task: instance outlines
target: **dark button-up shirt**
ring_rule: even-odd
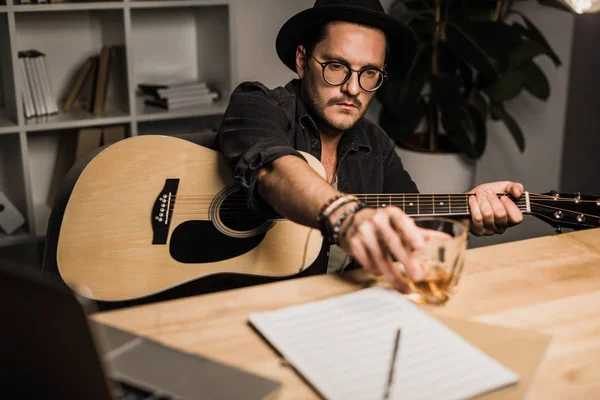
[[[300,80],[293,80],[284,87],[279,87],[272,90],[257,82],[245,82],[238,86],[233,92],[216,139],[216,144],[233,172],[235,178],[245,191],[250,208],[261,211],[271,210],[269,206],[261,199],[257,189],[257,172],[264,166],[285,155],[295,155],[301,157],[300,151],[306,152],[321,160],[321,143],[320,134],[300,95]],[[344,133],[339,143],[337,153],[337,187],[341,192],[362,194],[375,193],[417,193],[417,187],[405,170],[396,152],[394,143],[379,126],[363,117],[357,123],[354,127]],[[323,273],[322,265],[318,270]]]

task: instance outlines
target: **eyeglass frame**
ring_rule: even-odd
[[[360,88],[366,92],[372,93],[376,91],[382,87],[384,81],[387,77],[387,72],[378,68],[374,67],[366,67],[359,70],[355,70],[350,67],[346,62],[340,60],[336,61],[330,61],[322,62],[317,59],[310,50],[305,49],[306,53],[308,53],[322,68],[322,76],[324,81],[331,86],[340,86],[346,83],[350,78],[355,71],[358,75],[358,81]],[[336,63],[342,65],[347,68],[350,72],[342,82],[338,84],[334,84],[328,81],[325,77],[325,69],[328,65]],[[383,77],[379,86],[374,89],[368,90],[363,87],[360,81],[360,78],[363,72],[368,70],[375,70],[381,73]]]

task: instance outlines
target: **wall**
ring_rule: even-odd
[[[232,20],[234,32],[234,44],[233,65],[237,67],[237,76],[233,79],[238,83],[245,81],[259,81],[271,88],[283,85],[297,76],[280,61],[275,50],[275,40],[280,28],[291,16],[304,9],[311,7],[315,0],[238,0],[232,10]]]
[[[564,151],[562,161],[562,171],[560,191],[570,193],[580,192],[584,194],[600,195],[600,98],[597,93],[600,88],[600,54],[598,50],[598,39],[600,35],[600,14],[577,15],[574,29],[567,118],[564,141]]]

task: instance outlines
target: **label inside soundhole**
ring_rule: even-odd
[[[245,197],[240,190],[229,195],[222,203],[218,211],[219,218],[223,226],[234,231],[251,231],[259,228],[267,222],[267,217],[250,210],[247,206]]]

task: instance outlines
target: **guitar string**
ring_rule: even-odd
[[[477,195],[474,193],[462,193],[440,194],[416,193],[396,194],[374,193],[368,193],[366,194],[356,194],[354,195],[360,198],[375,198],[379,197],[394,198],[427,198],[431,196],[433,198],[437,197],[442,199],[449,198],[463,198]],[[529,193],[529,198],[544,199],[560,201],[587,202],[596,203],[600,201],[600,198],[595,200],[577,200],[573,198],[556,198],[553,196],[536,194],[534,193]],[[172,198],[214,198],[214,195],[174,194],[173,193]],[[245,196],[239,189],[228,196],[229,197],[241,197]],[[496,195],[500,197],[511,196],[509,193],[496,193]],[[524,198],[523,194],[520,198]]]
[[[435,195],[427,194],[360,194],[355,196],[366,199],[388,198],[399,199],[399,198],[414,199],[462,199],[468,198],[476,194],[433,194]],[[175,194],[170,196],[171,198],[190,199],[204,199],[208,198],[211,199],[215,197],[215,195],[185,195],[181,194],[179,195]],[[227,196],[229,198],[242,198],[246,196],[242,193],[237,191]],[[529,199],[554,199],[554,197],[549,197],[541,195],[531,195],[530,193]],[[497,193],[497,197],[507,197],[512,195],[501,193]],[[580,200],[580,202],[597,202],[597,200]],[[577,201],[574,199],[560,199],[560,201]],[[523,199],[526,197],[522,196],[518,199]]]
[[[599,218],[599,216],[585,213],[579,212],[574,211],[560,208],[556,207],[542,205],[537,203],[532,203],[532,204],[540,206],[547,208],[553,209],[561,211],[564,211],[568,213],[580,215],[587,216],[594,218]]]

